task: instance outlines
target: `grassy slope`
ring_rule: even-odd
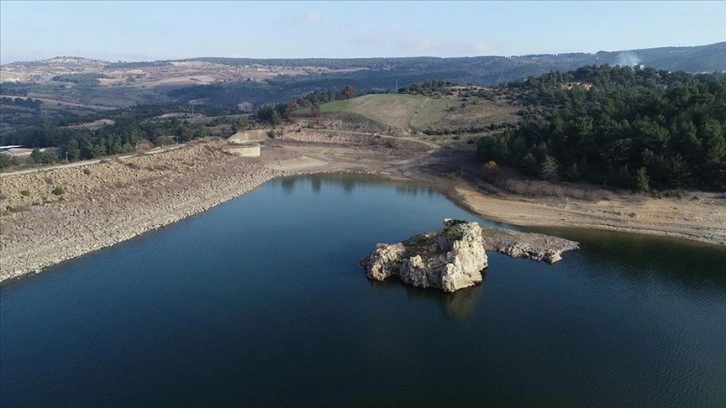
[[[367,95],[348,100],[331,102],[321,105],[321,113],[338,112],[350,112],[358,114],[372,120],[395,128],[421,130],[445,117],[447,113],[446,108],[453,101],[442,99],[434,99],[416,95],[394,94],[376,94]],[[299,115],[306,115],[311,109],[307,108],[294,112]]]
[[[347,113],[373,121],[391,129],[399,129],[403,131],[423,132],[428,129],[446,131],[442,134],[431,134],[418,136],[439,145],[456,145],[467,150],[474,149],[476,145],[469,143],[474,139],[490,133],[485,128],[492,124],[517,122],[519,118],[516,113],[517,109],[509,101],[473,96],[467,93],[463,95],[456,90],[452,96],[428,97],[420,95],[394,94],[373,94],[342,101],[336,101],[321,105],[321,114]],[[307,108],[294,112],[299,116],[307,116],[311,110]],[[471,129],[483,129],[470,133],[466,133]]]

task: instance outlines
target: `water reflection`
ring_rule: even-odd
[[[582,242],[584,250],[567,253],[563,261],[552,266],[491,253],[485,295],[483,284],[451,294],[410,287],[395,280],[367,285],[358,261],[378,242],[397,242],[414,234],[439,228],[443,217],[476,219],[440,196],[426,197],[426,188],[411,190],[378,178],[348,174],[280,179],[199,215],[115,247],[66,263],[0,291],[0,406],[181,406],[204,400],[210,406],[479,406],[588,406],[597,400],[601,406],[722,406],[726,398],[726,350],[722,345],[726,334],[726,253],[723,249],[604,233],[555,233]],[[346,180],[353,194],[344,193],[341,181]],[[380,380],[371,388],[362,379]]]
[[[310,185],[313,192],[317,194],[321,192],[323,187],[341,188],[347,193],[353,192],[356,187],[363,186],[386,186],[395,185],[395,191],[400,194],[414,197],[420,194],[424,194],[431,196],[439,194],[433,188],[416,183],[400,181],[394,182],[377,176],[348,173],[331,173],[329,174],[317,174],[301,176],[295,176],[285,177],[280,179],[281,186],[285,193],[292,193],[297,185]]]
[[[420,184],[399,184],[401,185],[396,185],[395,190],[399,195],[405,195],[415,197],[419,195],[419,194],[431,196],[437,194],[436,190],[428,186],[424,186]]]
[[[320,177],[311,177],[311,183],[312,191],[317,194],[319,194],[321,190],[321,185],[322,185]]]
[[[445,293],[437,289],[429,288],[419,288],[405,284],[396,277],[392,277],[383,282],[369,280],[370,286],[379,291],[400,291],[401,287],[405,289],[407,298],[413,302],[417,301],[432,302],[437,303],[444,316],[456,320],[466,320],[472,317],[481,296],[486,279],[486,274],[483,274],[484,280],[478,285],[460,290],[453,293]]]
[[[631,282],[642,282],[648,280],[657,280],[679,289],[699,293],[708,292],[726,297],[726,274],[723,267],[726,263],[726,249],[700,243],[667,237],[658,237],[607,231],[597,231],[563,228],[537,227],[529,230],[558,236],[580,242],[581,250],[568,253],[565,258],[576,257],[587,265],[584,270],[596,275],[603,274],[618,274],[621,278]]]
[[[280,180],[281,187],[284,193],[289,194],[291,194],[294,190],[294,189],[296,182],[300,179],[293,177],[285,177]]]

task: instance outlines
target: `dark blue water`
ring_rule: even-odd
[[[490,253],[490,266],[482,285],[450,295],[407,287],[397,282],[369,283],[358,263],[379,241],[393,242],[423,231],[437,229],[445,216],[476,220],[431,190],[414,185],[396,185],[365,177],[337,175],[278,180],[191,219],[58,266],[39,274],[0,287],[0,400],[2,407],[48,407],[431,406],[724,407],[726,398],[726,250],[670,240],[615,234],[557,231],[582,241],[584,250],[570,253],[554,267]]]

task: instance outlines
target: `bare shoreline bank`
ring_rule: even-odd
[[[90,166],[24,175],[22,179],[33,196],[58,184],[64,184],[69,191],[69,200],[29,207],[26,211],[2,214],[0,232],[0,283],[38,272],[64,261],[108,247],[197,214],[242,195],[273,179],[290,176],[326,173],[361,173],[374,175],[392,180],[406,180],[426,184],[441,193],[458,206],[484,218],[520,226],[544,226],[608,230],[675,237],[723,247],[726,243],[726,230],[721,223],[702,235],[677,231],[678,223],[672,228],[656,224],[648,228],[647,222],[629,226],[615,218],[608,221],[594,215],[582,214],[576,219],[562,218],[570,210],[544,206],[535,211],[537,203],[515,201],[489,197],[477,192],[462,180],[428,174],[406,167],[406,171],[401,171],[401,164],[417,159],[404,155],[392,163],[381,160],[380,152],[363,152],[338,146],[304,146],[299,150],[277,146],[267,148],[270,152],[259,159],[244,159],[224,153],[224,142],[212,142],[158,155],[153,159],[143,156],[122,161],[108,161]],[[12,177],[3,177],[3,193],[14,187]],[[332,151],[345,157],[326,161]],[[49,178],[55,178],[54,183],[47,183]],[[83,173],[87,167],[90,174]]]

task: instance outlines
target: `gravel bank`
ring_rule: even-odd
[[[0,217],[0,281],[39,271],[48,266],[112,245],[203,211],[244,193],[285,172],[264,167],[258,160],[243,159],[224,152],[225,142],[206,142],[187,148],[152,156],[141,156],[120,160],[111,160],[85,167],[53,170],[41,173],[4,177],[0,181],[0,190],[4,195]],[[59,187],[65,191],[60,196],[52,193]]]

